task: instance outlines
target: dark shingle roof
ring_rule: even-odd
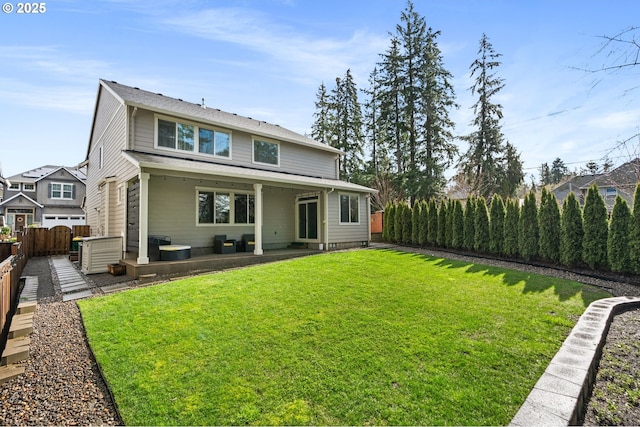
[[[113,81],[100,80],[101,84],[128,105],[137,106],[170,115],[187,118],[193,120],[229,128],[233,130],[240,130],[262,136],[313,147],[322,150],[340,153],[339,150],[292,131],[276,125],[231,113],[189,102],[121,84]]]

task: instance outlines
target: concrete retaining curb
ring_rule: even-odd
[[[580,424],[597,372],[600,357],[613,316],[623,311],[640,307],[640,297],[616,297],[595,301],[590,304],[577,323],[511,422],[510,426],[555,425],[576,425]]]

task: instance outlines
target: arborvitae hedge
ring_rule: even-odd
[[[475,241],[475,215],[476,201],[474,197],[470,196],[467,201],[464,213],[464,241],[463,248],[467,250],[473,250]]]
[[[519,224],[519,250],[521,257],[528,261],[534,259],[538,254],[538,241],[539,237],[538,230],[538,223],[535,193],[531,191],[524,201],[521,212]]]
[[[452,247],[456,249],[462,249],[464,242],[464,212],[462,206],[461,200],[456,200],[453,205],[452,224]]]
[[[503,250],[505,238],[504,230],[505,212],[505,208],[502,197],[499,195],[494,195],[491,202],[490,213],[490,252],[494,254],[503,255]]]
[[[629,226],[631,215],[627,202],[618,195],[612,212],[608,236],[608,258],[612,271],[625,273],[631,271],[629,252]]]
[[[560,213],[555,195],[543,187],[542,194],[541,203],[538,215],[539,235],[539,255],[544,259],[556,263],[560,260],[560,231],[561,227],[560,220]]]
[[[405,202],[400,202],[396,204],[394,220],[394,241],[397,243],[402,243],[403,239],[402,240],[403,222],[404,210]]]
[[[604,201],[595,183],[588,190],[583,212],[583,226],[584,230],[583,245],[583,260],[593,269],[608,269],[608,259],[607,246],[608,234],[607,211]]]
[[[640,184],[637,184],[635,191],[632,215],[630,220],[629,231],[630,232],[629,249],[630,262],[632,271],[637,274],[640,273]]]
[[[519,223],[520,209],[517,200],[511,199],[507,199],[504,226],[504,243],[503,250],[504,254],[510,257],[517,257],[519,254],[519,247],[518,243],[519,235],[518,231],[519,229]]]
[[[489,218],[486,203],[484,197],[478,197],[475,212],[475,230],[474,247],[475,251],[482,253],[489,253],[490,243]]]
[[[449,199],[447,205],[447,214],[445,226],[446,226],[445,233],[445,247],[449,248],[453,248],[453,216],[454,204],[453,200]]]
[[[403,238],[402,242],[406,244],[411,244],[412,240],[412,210],[409,204],[405,203],[403,209],[403,217],[402,234],[402,238]]]
[[[427,244],[434,247],[437,243],[438,225],[438,220],[439,216],[437,203],[435,198],[431,198],[428,204],[429,208],[428,209],[427,239]]]
[[[562,264],[570,267],[579,265],[582,261],[583,243],[583,221],[581,208],[575,195],[572,191],[564,201],[561,217],[560,250],[560,260]]]
[[[412,210],[411,227],[411,243],[416,246],[419,242],[419,226],[420,212],[421,206],[418,200],[415,200]]]
[[[420,211],[418,233],[419,233],[418,242],[419,246],[423,246],[427,243],[428,227],[428,203],[423,199],[420,203]]]
[[[389,237],[389,221],[391,217],[391,208],[392,204],[389,202],[387,202],[384,209],[383,220],[382,241],[387,242],[391,240]]]
[[[446,200],[441,200],[438,212],[438,219],[437,242],[438,247],[446,247],[446,223],[448,214],[447,209],[448,211],[448,205]]]

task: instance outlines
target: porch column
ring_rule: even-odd
[[[149,173],[141,173],[139,175],[140,184],[139,191],[139,242],[137,264],[149,264],[148,249],[148,182],[150,177]]]
[[[335,190],[333,189],[330,190],[326,188],[323,192],[324,196],[323,205],[324,205],[322,222],[323,226],[323,230],[324,250],[327,251],[329,250],[329,222],[328,224],[329,216],[329,194]]]
[[[254,255],[263,255],[262,240],[262,234],[263,212],[262,189],[262,184],[256,183],[254,185],[255,200],[254,225],[254,232],[255,242]]]

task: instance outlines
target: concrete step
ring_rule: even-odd
[[[22,361],[28,359],[29,355],[30,344],[31,340],[27,337],[18,337],[20,338],[9,339],[7,343],[0,359],[0,366],[5,366]]]
[[[24,373],[25,371],[25,367],[20,365],[16,365],[12,364],[13,365],[0,366],[0,385]]]

